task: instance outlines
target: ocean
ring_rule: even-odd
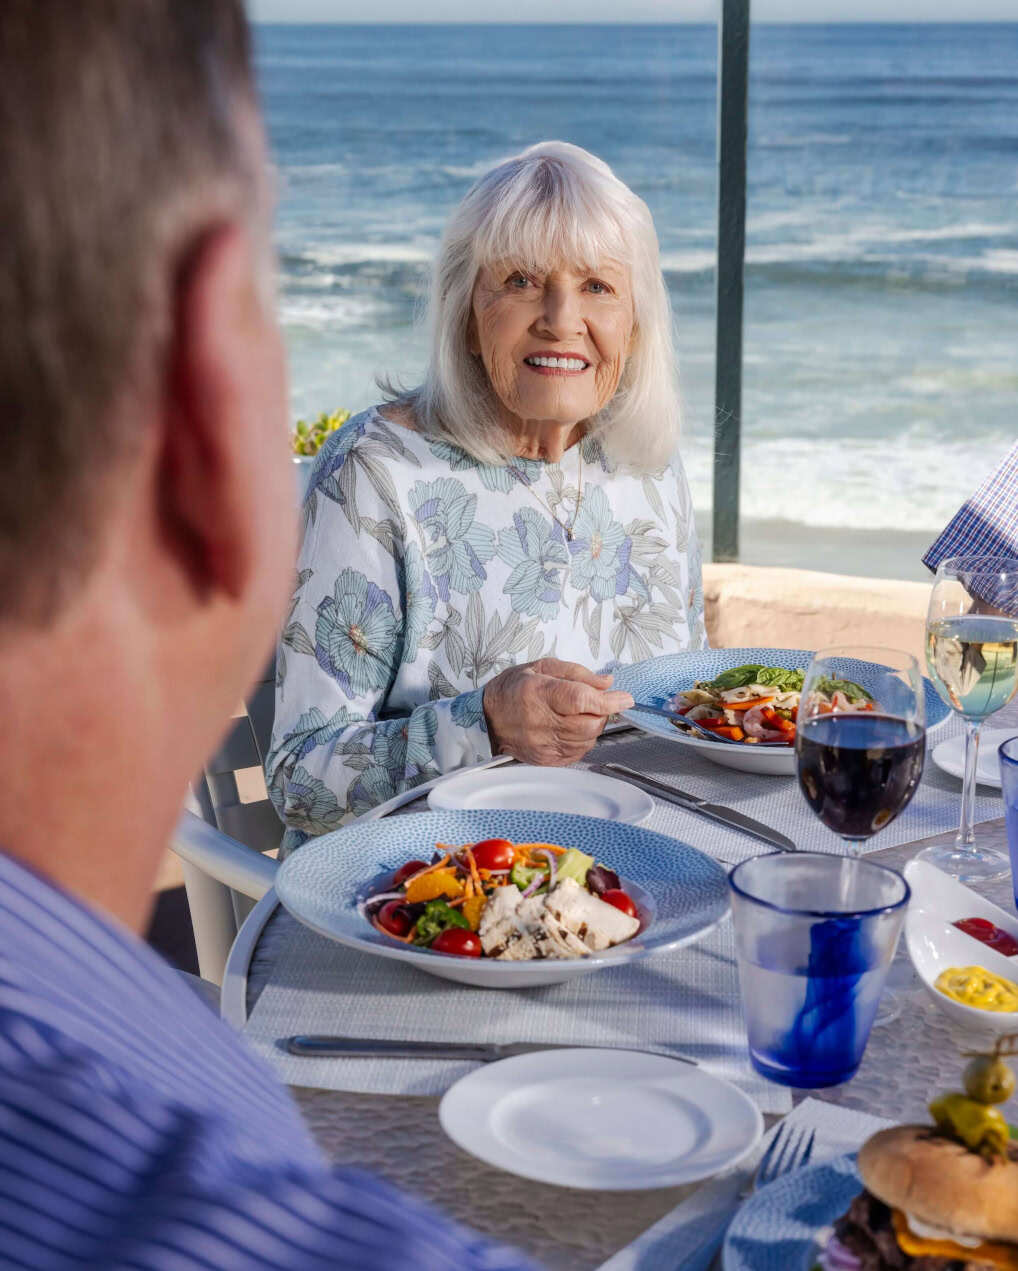
[[[753,562],[923,578],[917,554],[1018,436],[1018,24],[1008,25],[754,26],[751,36],[742,465],[743,557]],[[560,137],[596,152],[647,202],[655,218],[674,315],[685,408],[684,454],[696,503],[706,526],[711,496],[716,190],[716,30],[705,26],[262,26],[256,29],[257,68],[281,190],[277,222],[282,316],[290,355],[293,418],[343,406],[356,411],[380,399],[375,376],[417,383],[426,353],[419,312],[442,223],[474,179],[499,159],[538,140]]]

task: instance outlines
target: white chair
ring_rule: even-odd
[[[274,706],[275,666],[274,658],[249,696],[245,712],[234,718],[230,731],[197,780],[169,846],[181,858],[201,977],[220,985],[228,954],[238,929],[254,904],[271,886],[278,862],[262,854],[278,847],[284,828],[267,797],[243,800],[237,774],[247,774],[249,785],[264,793],[260,774],[270,741]]]
[[[271,889],[278,866],[277,861],[249,848],[185,809],[176,827],[169,846],[181,858],[201,978],[220,985],[229,952],[240,926],[253,904]]]

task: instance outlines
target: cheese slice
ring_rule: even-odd
[[[960,1245],[951,1240],[929,1239],[917,1236],[912,1232],[902,1211],[893,1208],[892,1221],[898,1244],[905,1253],[911,1256],[926,1256],[960,1260],[964,1262],[981,1263],[997,1268],[1001,1271],[1018,1271],[1018,1245],[999,1242],[986,1242],[974,1247]]]

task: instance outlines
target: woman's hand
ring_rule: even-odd
[[[633,706],[633,698],[626,692],[610,690],[612,675],[598,675],[576,663],[548,658],[509,668],[485,684],[483,703],[493,755],[506,752],[522,762],[544,766],[564,766],[578,761],[592,748],[608,717]]]

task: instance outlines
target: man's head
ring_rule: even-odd
[[[285,369],[272,298],[271,211],[262,133],[251,79],[247,28],[240,0],[5,0],[0,7],[0,702],[31,733],[25,672],[14,684],[4,667],[53,663],[46,681],[65,703],[88,696],[68,660],[131,700],[110,704],[110,719],[90,722],[98,735],[117,713],[169,719],[161,743],[181,751],[167,769],[193,769],[266,655],[281,611],[294,549],[292,480],[285,454]],[[0,817],[0,841],[24,828]],[[36,702],[32,718],[57,703]],[[130,734],[132,719],[119,718],[121,733]]]

